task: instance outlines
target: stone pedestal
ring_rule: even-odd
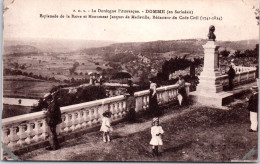
[[[217,51],[219,47],[214,41],[209,41],[203,46],[204,50],[204,65],[203,70],[199,78],[199,83],[196,91],[190,94],[192,99],[197,102],[205,105],[214,106],[221,106],[226,104],[233,100],[233,95],[229,93],[225,92],[223,92],[223,87],[220,80],[218,82],[217,77],[221,75],[219,71],[218,70],[218,55]]]
[[[204,50],[204,65],[203,70],[199,78],[199,84],[197,87],[197,91],[198,91],[202,93],[217,93],[223,91],[223,86],[216,80],[218,76],[220,76],[221,75],[219,71],[218,70],[218,56],[217,51],[219,47],[219,46],[216,45],[214,41],[209,41],[203,46]]]

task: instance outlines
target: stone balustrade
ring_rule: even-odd
[[[107,110],[110,110],[112,113],[112,122],[123,118],[126,113],[126,98],[122,95],[120,96],[113,97],[84,103],[61,107],[62,117],[62,123],[57,126],[57,133],[63,135],[68,135],[72,132],[78,130],[82,130],[97,126],[101,124],[102,117],[102,113]],[[14,150],[25,147],[30,146],[30,144],[39,143],[46,141],[48,136],[48,127],[45,120],[45,113],[42,111],[38,112],[2,119],[2,141],[9,149]],[[157,88],[157,96],[159,105],[166,104],[176,99],[178,92],[178,85],[172,85],[168,86]],[[140,91],[135,93],[136,103],[136,110],[137,112],[149,109],[149,90],[144,91]],[[189,94],[189,88],[190,84],[186,83],[186,90]]]
[[[239,66],[235,66],[234,69],[236,72],[236,73],[241,72],[245,72],[255,70],[257,69],[254,67],[245,67]]]
[[[252,69],[253,68],[252,67],[248,67],[248,68],[252,68],[250,69],[244,69],[248,71],[240,72],[236,72],[235,78],[233,80],[233,85],[235,86],[250,82],[255,80],[256,78],[256,72],[255,70],[257,69]],[[228,86],[229,84],[229,82],[228,75],[223,75],[221,76],[220,76],[216,79],[224,86]]]

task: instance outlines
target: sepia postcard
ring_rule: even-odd
[[[3,0],[2,75],[1,161],[60,161],[151,162],[258,162],[258,117],[259,51],[259,0],[103,0]]]

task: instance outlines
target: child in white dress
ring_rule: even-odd
[[[155,118],[153,118],[153,120],[151,130],[152,139],[151,139],[150,143],[152,146],[152,150],[155,155],[159,155],[158,148],[158,146],[162,146],[163,144],[161,136],[164,132],[161,126],[159,126],[159,118],[157,117]]]
[[[111,122],[110,118],[112,114],[111,112],[107,111],[106,110],[103,114],[104,117],[102,119],[102,124],[100,130],[101,131],[103,131],[103,141],[105,142],[109,141],[108,142],[112,141],[110,140],[110,136],[109,132],[113,131],[113,130],[111,126]]]

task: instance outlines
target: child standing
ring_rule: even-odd
[[[111,126],[111,120],[110,120],[112,113],[108,111],[106,111],[103,113],[102,124],[100,130],[101,131],[103,131],[103,141],[106,142],[108,141],[109,142],[111,141],[110,138],[109,132],[112,131],[113,131],[113,130]]]
[[[162,139],[161,136],[164,132],[161,126],[159,126],[159,118],[157,117],[155,118],[153,118],[153,120],[151,130],[152,139],[151,139],[150,143],[152,146],[152,150],[154,154],[158,156],[159,155],[158,148],[159,144],[160,146],[163,145]]]

